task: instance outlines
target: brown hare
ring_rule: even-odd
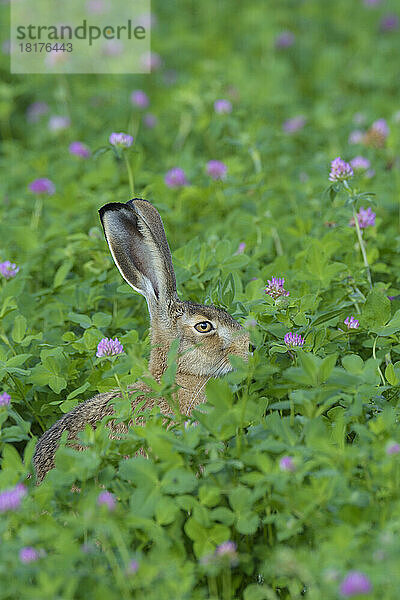
[[[142,199],[133,199],[126,203],[108,203],[98,211],[113,259],[122,276],[133,289],[145,296],[150,314],[151,332],[151,351],[148,369],[154,378],[159,381],[167,366],[168,352],[173,341],[179,338],[179,349],[176,378],[180,412],[189,415],[194,407],[205,400],[204,388],[209,379],[221,376],[232,370],[228,355],[237,355],[247,360],[249,344],[248,335],[242,326],[224,310],[180,300],[177,295],[175,276],[171,256],[162,221],[158,212],[150,202]],[[90,424],[93,428],[104,416],[114,414],[113,400],[122,394],[115,390],[108,393],[102,393],[80,404],[54,424],[38,441],[33,459],[38,483],[42,481],[47,472],[54,467],[54,456],[62,433],[67,430],[69,440],[75,440],[77,433]],[[110,429],[116,434],[127,429],[125,425],[111,422]],[[137,382],[128,389],[149,392],[149,388],[141,382]],[[159,409],[166,414],[172,411],[166,401],[158,401]],[[156,401],[148,399],[143,408],[151,408]],[[136,396],[132,404],[133,408],[144,396]]]

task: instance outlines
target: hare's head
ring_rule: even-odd
[[[249,338],[244,328],[225,311],[214,307],[182,301],[177,297],[175,276],[170,251],[161,219],[159,214],[152,204],[143,199],[135,199],[125,203],[109,203],[99,210],[105,234],[113,258],[121,274],[130,286],[146,298],[151,320],[151,333],[153,349],[153,370],[158,370],[164,366],[166,355],[173,340],[180,339],[178,373],[200,376],[218,376],[228,373],[232,368],[229,361],[229,355],[236,355],[246,359],[248,354]],[[155,360],[161,364],[155,365]]]

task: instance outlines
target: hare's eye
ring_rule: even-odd
[[[203,333],[207,333],[213,330],[214,328],[211,322],[207,321],[203,321],[196,324],[194,327],[198,332]]]

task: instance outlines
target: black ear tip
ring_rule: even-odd
[[[150,204],[151,204],[151,202],[145,199],[141,198],[134,198],[126,202],[126,205],[128,205],[134,209],[135,211],[135,202],[137,201],[144,202]]]
[[[109,211],[115,211],[125,207],[125,204],[120,202],[114,202],[112,203],[108,203],[101,207],[98,212],[99,212],[100,218],[102,219],[105,213]]]
[[[114,202],[108,203],[103,206],[98,210],[101,222],[104,228],[104,217],[106,213],[114,212],[121,212],[122,215],[126,214],[127,206],[134,212],[135,218],[132,214],[132,218],[136,219],[137,209],[135,205],[135,201],[145,202],[151,205],[150,201],[140,198],[133,198],[125,203],[119,202]]]
[[[101,207],[98,211],[101,219],[103,219],[104,214],[109,211],[116,211],[126,207],[127,205],[135,209],[134,202],[137,201],[145,202],[151,204],[151,202],[145,199],[141,198],[133,198],[125,203],[119,202],[114,202],[108,203]]]
[[[100,218],[103,223],[103,218],[106,212],[113,211],[118,211],[122,209],[126,209],[127,205],[133,209],[135,210],[134,201],[139,200],[147,202],[147,200],[144,200],[139,198],[135,198],[125,203],[119,202],[114,202],[108,203],[101,207],[98,212],[99,212]]]

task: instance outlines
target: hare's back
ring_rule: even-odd
[[[37,443],[33,460],[36,472],[38,483],[42,480],[47,471],[54,467],[54,456],[59,444],[61,436],[64,431],[68,431],[68,440],[74,439],[79,431],[83,430],[87,423],[93,427],[104,417],[113,414],[114,410],[110,401],[119,395],[116,391],[99,394],[88,400],[77,405],[73,410],[66,414],[60,419],[48,430],[44,433]]]

